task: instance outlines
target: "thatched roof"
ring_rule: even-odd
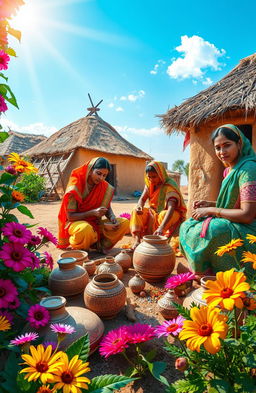
[[[25,150],[29,149],[38,144],[46,139],[46,137],[42,135],[38,135],[18,132],[16,131],[9,131],[9,137],[2,143],[0,143],[0,155],[3,156],[7,155],[13,152],[15,152],[19,154],[23,153]]]
[[[256,53],[241,60],[239,64],[224,77],[220,81],[190,98],[180,105],[168,110],[166,114],[160,116],[162,125],[168,134],[174,131],[185,131],[190,128],[214,119],[217,120],[222,117],[228,112],[242,110],[245,116],[250,114],[256,117]]]
[[[76,149],[81,148],[119,155],[132,156],[149,160],[153,158],[123,138],[112,126],[96,115],[84,117],[64,127],[55,133],[46,140],[42,142],[34,148],[29,149],[26,153],[26,155],[33,157],[56,155],[72,152]]]

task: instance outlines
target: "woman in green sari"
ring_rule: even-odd
[[[219,271],[224,271],[237,266],[234,256],[228,253],[221,256],[216,255],[216,252],[219,247],[224,246],[234,239],[242,239],[243,244],[235,250],[237,260],[241,260],[243,251],[249,251],[256,254],[256,155],[249,141],[237,127],[231,124],[226,124],[215,130],[212,136],[212,140],[216,155],[223,163],[226,168],[224,172],[224,177],[217,201],[207,201],[203,200],[195,201],[193,205],[192,217],[181,225],[180,232],[180,243],[182,252],[186,257],[193,270],[197,273],[206,273],[210,274]],[[254,242],[248,240],[246,235],[253,235]]]

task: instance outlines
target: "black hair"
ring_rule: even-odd
[[[222,135],[228,139],[237,143],[240,141],[240,136],[235,133],[231,128],[223,127],[219,127],[213,132],[211,138],[212,142],[220,135]]]
[[[97,159],[92,168],[92,170],[97,169],[109,169],[107,170],[111,171],[111,167],[109,161],[106,159],[102,157],[101,157]]]
[[[145,171],[147,173],[152,172],[156,172],[157,173],[156,169],[151,165],[147,165]]]

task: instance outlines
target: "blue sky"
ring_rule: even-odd
[[[95,104],[102,99],[100,116],[115,127],[128,140],[157,159],[168,162],[170,169],[173,162],[178,159],[189,160],[189,148],[183,153],[182,149],[183,137],[165,135],[156,116],[165,112],[170,108],[215,83],[231,70],[241,59],[255,52],[256,32],[252,17],[256,12],[256,4],[254,0],[241,1],[233,0],[200,1],[178,0],[82,0],[30,0],[12,23],[23,31],[22,43],[13,42],[18,57],[11,60],[9,68],[5,73],[19,103],[19,110],[10,107],[1,120],[4,125],[23,132],[42,133],[48,136],[62,127],[86,115],[89,104],[87,93],[90,93]]]

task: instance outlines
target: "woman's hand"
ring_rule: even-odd
[[[210,207],[203,207],[201,208],[197,208],[192,211],[192,218],[196,220],[198,220],[203,217],[207,217],[212,215],[212,212]]]
[[[160,225],[153,234],[156,235],[163,235],[163,229]]]
[[[100,207],[96,209],[94,209],[91,211],[93,216],[100,218],[105,215],[108,209],[104,207]]]
[[[193,209],[203,208],[204,207],[208,207],[210,206],[210,202],[209,202],[205,200],[197,200],[193,202]]]
[[[139,205],[137,205],[136,208],[135,208],[138,215],[142,215],[143,213],[143,207]]]

